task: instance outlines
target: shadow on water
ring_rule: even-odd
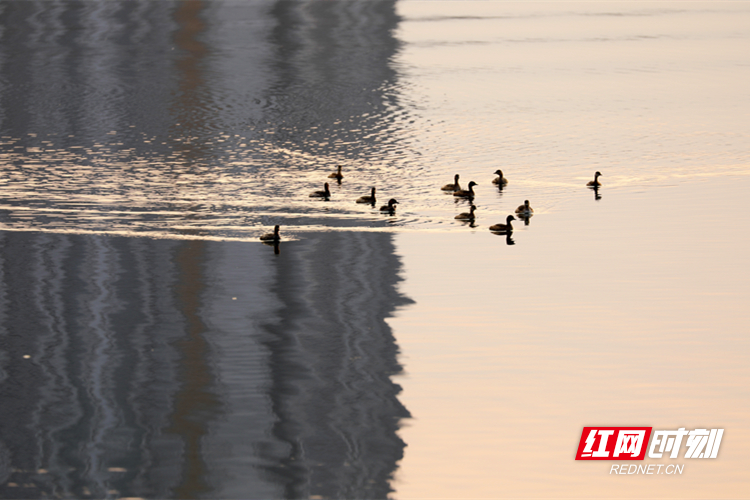
[[[202,297],[207,291],[207,275],[204,263],[207,259],[205,242],[198,240],[181,246],[174,259],[178,277],[175,289],[177,303],[185,322],[185,336],[173,345],[178,356],[177,377],[181,385],[174,397],[170,426],[163,431],[181,440],[183,446],[181,479],[171,493],[178,498],[197,498],[212,491],[204,449],[211,422],[220,416],[222,403],[215,393],[216,375],[208,357],[210,346],[207,338],[209,330],[201,314]],[[182,126],[184,132],[192,136],[199,135],[210,118],[205,111],[203,99],[206,83],[203,74],[203,63],[208,49],[199,38],[206,28],[201,16],[206,7],[206,3],[198,0],[185,0],[177,5],[173,15],[177,28],[172,37],[180,55],[176,60],[175,69],[179,84],[177,96],[172,102],[171,113]],[[190,162],[189,171],[209,154],[201,140],[195,144],[185,145],[179,143],[175,145]],[[185,234],[197,234],[196,230],[184,230]],[[194,218],[195,214],[188,212],[186,218]]]
[[[406,446],[396,433],[402,419],[410,415],[397,399],[400,389],[390,378],[401,371],[395,339],[385,319],[410,300],[396,292],[400,265],[388,233],[314,233],[303,241],[285,242],[285,251],[275,256],[260,244],[156,240],[137,238],[1,232],[2,258],[0,265],[0,400],[4,403],[0,421],[0,497],[78,496],[206,497],[361,498],[384,498],[390,493],[390,481]]]
[[[251,239],[253,227],[265,225],[271,217],[287,226],[357,228],[386,227],[390,224],[347,202],[350,193],[365,185],[389,186],[393,190],[401,188],[409,134],[406,130],[412,118],[399,101],[397,73],[391,64],[400,44],[394,36],[399,21],[394,1],[362,2],[301,2],[262,0],[257,2],[191,1],[179,2],[76,0],[57,3],[33,1],[0,2],[0,174],[0,222],[8,229],[117,233],[151,233],[155,236],[181,236],[187,228],[205,237]],[[306,196],[339,164],[344,164],[346,181],[336,184],[327,213]]]
[[[281,254],[280,253],[280,241],[264,241],[263,244],[268,246],[272,246],[274,249],[274,253],[277,255]]]
[[[286,498],[305,498],[315,494],[327,498],[385,498],[389,492],[389,481],[403,453],[404,444],[396,434],[400,419],[410,416],[396,397],[400,389],[389,377],[402,371],[397,359],[398,349],[386,319],[396,307],[411,302],[396,292],[399,263],[393,251],[391,235],[379,233],[344,234],[340,233],[320,233],[310,240],[288,243],[282,258],[273,261],[277,278],[271,290],[282,300],[281,322],[265,325],[271,333],[269,347],[273,354],[272,368],[274,388],[271,392],[275,413],[282,418],[274,427],[274,435],[288,446],[288,454],[269,468],[286,482]]]
[[[200,240],[225,230],[250,231],[269,220],[286,217],[310,225],[334,224],[331,213],[344,211],[337,191],[330,214],[310,204],[305,192],[295,213],[284,203],[297,194],[297,176],[329,171],[331,158],[358,161],[349,171],[381,180],[399,173],[389,167],[367,173],[368,161],[397,155],[399,122],[407,119],[396,101],[391,60],[397,48],[395,2],[125,2],[73,1],[67,2],[0,2],[0,124],[3,171],[1,224],[12,231],[0,231],[0,498],[70,497],[229,498],[386,497],[405,445],[396,434],[400,420],[409,416],[390,377],[401,371],[396,343],[385,318],[410,301],[396,291],[400,266],[389,234],[372,232],[310,233],[271,252],[261,244]],[[156,238],[70,234],[74,232],[115,232]],[[393,223],[376,215],[363,220],[368,227]],[[198,238],[190,241],[167,239],[164,235]],[[344,216],[338,224],[364,224]]]

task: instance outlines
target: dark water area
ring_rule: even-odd
[[[22,1],[0,3],[0,159],[3,165],[0,220],[6,228],[119,233],[148,233],[153,236],[186,235],[241,239],[254,237],[260,227],[279,221],[286,226],[353,227],[386,227],[390,222],[350,202],[378,180],[381,186],[406,147],[400,124],[407,120],[395,94],[396,74],[391,63],[399,45],[392,33],[398,22],[394,2],[172,2]],[[321,203],[312,203],[307,193],[322,188],[327,175],[343,162],[350,182],[335,187],[333,199],[321,217]]]
[[[398,261],[389,250],[390,234],[318,233],[302,241],[284,243],[278,255],[269,247],[250,243],[160,240],[141,238],[1,232],[0,354],[0,498],[80,497],[227,498],[387,497],[391,478],[405,446],[396,433],[402,419],[410,415],[397,399],[399,388],[389,377],[400,372],[397,346],[385,319],[408,300],[396,293]]]
[[[0,497],[291,498],[701,497],[746,498],[748,396],[748,208],[747,47],[750,11],[745,3],[342,1],[104,1],[0,1]],[[582,427],[594,424],[727,429],[719,461],[692,462],[685,476],[625,481],[572,460]],[[455,219],[471,202],[439,189],[458,173],[463,187],[474,181],[477,218],[472,224]],[[512,235],[490,233],[488,226],[505,222],[526,199],[534,209],[533,218],[517,218]],[[278,223],[283,237],[278,249],[257,240]],[[501,189],[490,182],[498,168],[510,182]],[[399,201],[395,215],[378,209],[392,197]],[[377,187],[376,205],[354,201]],[[603,184],[596,192],[585,185],[598,170]],[[329,200],[308,196],[330,183]],[[339,164],[343,181],[328,177]]]
[[[410,412],[396,399],[400,389],[390,378],[401,371],[394,337],[385,319],[410,300],[398,293],[400,263],[387,232],[319,232],[322,227],[377,228],[394,223],[366,206],[310,200],[308,192],[320,188],[337,163],[347,162],[347,176],[359,170],[361,179],[333,189],[357,194],[383,173],[367,166],[374,159],[387,167],[403,146],[394,131],[403,118],[392,90],[397,76],[389,63],[397,49],[395,2],[0,1],[0,458],[0,498],[78,497],[217,498],[382,498],[390,495],[392,477],[405,445],[395,432]],[[285,240],[277,251],[256,241],[258,233],[273,224],[283,224]],[[309,231],[299,240],[287,228],[296,224]]]

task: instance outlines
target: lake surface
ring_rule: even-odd
[[[0,4],[0,497],[287,498],[748,498],[750,388],[750,199],[750,93],[750,5],[743,2],[445,2],[19,1]],[[610,475],[610,463],[573,460],[584,425],[726,429],[717,460],[645,461],[686,464],[681,475]],[[477,219],[472,225],[454,220],[470,203],[440,190],[456,173],[463,187],[474,180]],[[535,208],[533,218],[515,221],[512,236],[487,231],[526,200]],[[256,241],[275,224],[281,225],[282,243],[275,248]],[[497,168],[510,180],[502,190],[490,183]],[[391,197],[400,201],[394,215],[377,210]],[[596,171],[603,173],[598,191],[585,187]],[[330,182],[329,200],[308,197]],[[376,205],[354,203],[377,188]],[[339,164],[344,170],[341,184],[327,177]]]

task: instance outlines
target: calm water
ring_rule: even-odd
[[[748,497],[749,330],[750,120],[750,6],[743,2],[561,2],[13,1],[0,6],[0,496],[238,498]],[[684,475],[613,477],[605,465],[573,461],[581,429],[588,425],[726,428],[719,460],[687,464]],[[477,221],[473,226],[453,220],[469,204],[439,190],[456,175],[476,186]],[[529,198],[536,214],[507,237],[486,231]],[[274,224],[283,225],[279,254],[256,240]],[[375,210],[391,197],[400,202],[395,216]],[[502,191],[490,183],[498,167],[510,181]],[[584,185],[599,169],[604,186],[595,193]],[[376,186],[377,206],[353,202]],[[330,180],[330,201],[308,197]],[[342,164],[343,182],[326,177]]]

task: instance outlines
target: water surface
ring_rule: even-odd
[[[103,2],[0,1],[0,402],[0,495],[7,498],[51,496],[225,498],[701,497],[747,498],[748,332],[748,153],[750,8],[740,2],[323,2],[259,1]],[[606,465],[573,461],[580,430],[585,425],[640,425],[726,428],[719,460],[688,464],[680,477],[610,477]],[[469,204],[439,190],[457,174],[477,184],[475,224],[454,220]],[[527,198],[536,212],[509,236],[488,232]],[[256,240],[274,224],[281,224],[283,240],[277,250]],[[395,216],[376,210],[392,196],[400,202]],[[501,191],[490,182],[498,167],[510,181]],[[377,206],[353,202],[375,186]],[[584,186],[598,169],[604,186],[596,192]],[[307,196],[330,181],[330,201]],[[343,182],[326,177],[342,164]]]

